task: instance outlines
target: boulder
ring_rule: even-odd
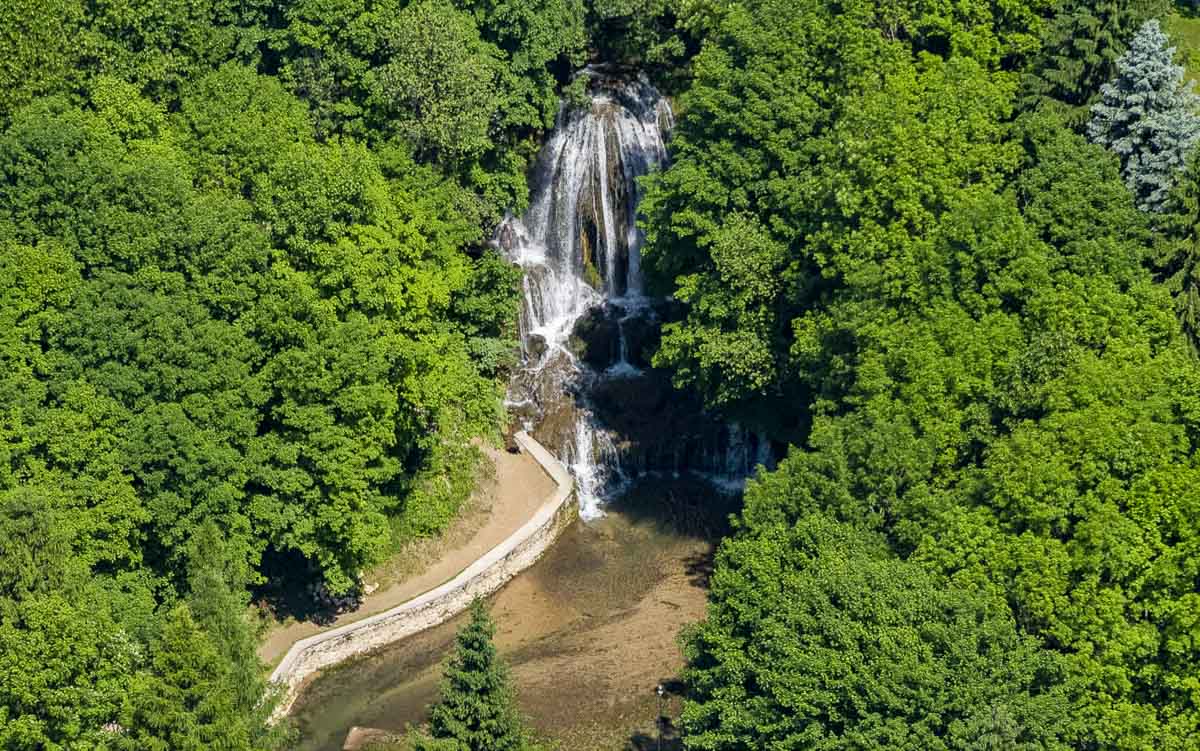
[[[528,357],[535,362],[540,361],[547,351],[548,344],[544,336],[534,333],[530,333],[525,340],[525,350]]]
[[[627,358],[631,364],[638,368],[645,369],[650,368],[653,355],[658,349],[661,341],[661,327],[657,321],[645,316],[630,316],[622,321],[621,326],[626,345]]]
[[[595,370],[601,371],[618,361],[620,352],[620,326],[615,309],[610,306],[596,306],[580,317],[574,328],[569,345],[576,357]]]

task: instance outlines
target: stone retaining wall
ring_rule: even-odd
[[[516,434],[517,443],[537,461],[557,485],[556,491],[520,529],[474,562],[451,580],[388,611],[300,640],[294,644],[272,674],[271,681],[283,687],[285,695],[276,711],[276,719],[289,713],[304,681],[319,671],[357,655],[369,652],[444,622],[466,609],[475,598],[490,595],[539,559],[577,516],[573,481],[563,464],[525,432]]]

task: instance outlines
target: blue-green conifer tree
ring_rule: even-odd
[[[1200,98],[1183,81],[1184,69],[1173,61],[1174,51],[1156,19],[1151,19],[1141,27],[1124,55],[1118,60],[1116,77],[1101,88],[1101,99],[1092,106],[1088,134],[1091,140],[1108,148],[1120,157],[1123,178],[1143,211],[1162,211],[1179,172],[1186,166],[1188,157],[1200,137]]]

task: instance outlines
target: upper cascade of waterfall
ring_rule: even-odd
[[[664,162],[667,156],[664,133],[673,123],[669,105],[644,78],[630,81],[593,77],[594,92],[588,108],[562,107],[557,126],[538,163],[531,206],[524,218],[509,217],[499,230],[497,241],[527,272],[522,332],[539,336],[552,348],[563,346],[575,323],[587,310],[606,300],[625,303],[634,308],[643,303],[644,285],[641,267],[642,234],[635,221],[639,195],[636,180]]]
[[[663,302],[646,297],[641,258],[644,238],[637,221],[641,177],[667,163],[667,135],[674,124],[669,104],[644,77],[623,77],[599,66],[582,72],[589,78],[591,98],[585,107],[563,105],[556,126],[536,165],[531,205],[524,217],[507,217],[496,233],[495,244],[525,271],[520,321],[523,363],[510,384],[509,404],[546,445],[553,446],[575,474],[583,517],[601,515],[600,503],[633,469],[622,467],[623,446],[638,442],[597,418],[596,393],[622,387],[626,394],[652,393],[654,386],[646,376],[645,343],[657,330],[657,308]],[[689,450],[708,475],[736,480],[752,470],[749,445],[766,446],[755,437],[745,437],[722,425],[719,436],[692,450],[678,440],[669,460],[648,468],[642,460],[636,470],[696,468],[687,458]],[[608,396],[605,401],[624,413],[638,409],[629,398]]]

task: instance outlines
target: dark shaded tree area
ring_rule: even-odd
[[[317,583],[336,595],[356,589],[360,573],[411,537],[442,531],[473,487],[478,457],[473,441],[499,432],[503,379],[514,349],[518,272],[485,247],[489,231],[504,211],[526,202],[525,167],[558,109],[559,90],[586,51],[583,6],[575,0],[289,2],[226,0],[137,2],[5,2],[0,9],[0,426],[0,749],[267,749],[286,741],[264,722],[269,711],[247,591]]]
[[[1200,373],[1174,307],[1194,330],[1195,169],[1174,174],[1176,197],[1165,215],[1143,213],[1122,180],[1119,158],[1080,134],[1092,105],[1138,27],[1166,9],[1152,3],[960,3],[752,0],[723,5],[707,18],[690,81],[679,96],[672,166],[648,181],[646,264],[659,290],[684,303],[678,319],[668,323],[655,362],[731,417],[763,427],[794,446],[778,470],[752,481],[735,531],[718,556],[709,616],[688,638],[690,699],[683,718],[685,746],[696,749],[1003,748],[1200,748],[1200,709],[1196,695],[1200,504],[1196,495]]]

